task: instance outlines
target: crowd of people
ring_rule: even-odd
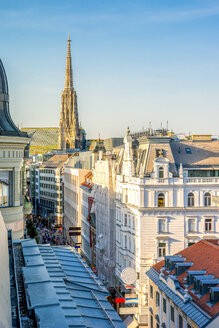
[[[46,219],[38,217],[36,217],[29,219],[32,221],[37,233],[38,242],[41,244],[51,244],[52,246],[57,245],[68,245],[68,243],[64,237],[63,236],[63,232],[61,227],[55,226],[54,226],[48,222],[48,219]]]

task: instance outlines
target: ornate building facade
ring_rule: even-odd
[[[77,95],[73,85],[73,78],[71,56],[70,37],[68,37],[66,68],[65,85],[64,91],[62,92],[61,103],[61,108],[59,130],[59,149],[84,149],[85,139],[85,133],[83,129],[79,125],[78,115],[77,100]]]
[[[25,185],[24,162],[28,155],[28,146],[30,139],[26,133],[19,130],[12,121],[9,110],[9,97],[7,77],[1,59],[0,61],[0,210],[7,228],[12,230],[14,238],[22,238],[24,230],[24,219],[23,206],[24,200],[23,196],[25,192]]]

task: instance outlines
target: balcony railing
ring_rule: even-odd
[[[200,177],[192,178],[194,177],[189,177],[184,179],[184,183],[219,183],[219,177]]]

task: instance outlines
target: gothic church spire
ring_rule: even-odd
[[[72,70],[71,53],[71,48],[70,41],[71,43],[70,36],[68,33],[68,37],[67,44],[68,42],[67,49],[67,53],[66,64],[66,68],[65,85],[65,89],[72,89],[73,91],[73,75]]]
[[[85,133],[83,129],[79,127],[77,97],[75,89],[74,91],[73,82],[72,66],[71,57],[70,36],[68,36],[67,45],[66,73],[65,80],[65,87],[62,93],[61,100],[61,108],[59,128],[59,136],[58,147],[61,149],[83,149],[85,142]]]

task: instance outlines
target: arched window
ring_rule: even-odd
[[[159,177],[160,179],[164,178],[164,171],[163,167],[159,167]]]
[[[68,140],[66,143],[66,149],[69,149],[70,148],[70,144]]]
[[[158,207],[164,207],[165,205],[165,197],[163,193],[159,193],[158,196]]]
[[[208,191],[206,194],[205,192],[204,199],[204,206],[211,206],[211,195]]]
[[[188,196],[188,207],[193,207],[194,205],[194,194],[193,193],[189,193]]]

